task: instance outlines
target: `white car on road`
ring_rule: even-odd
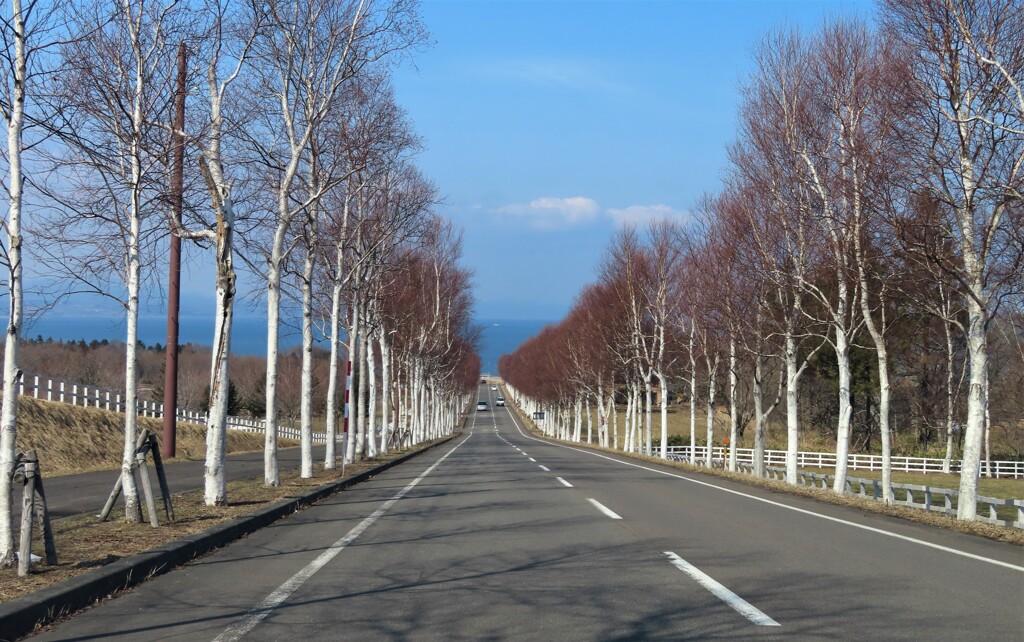
[[[503,396],[499,396],[496,400],[496,406],[505,406],[505,399]]]
[[[488,405],[486,401],[479,401],[476,407],[477,411],[487,411],[488,409]]]

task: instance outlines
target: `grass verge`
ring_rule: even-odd
[[[43,474],[47,477],[100,470],[113,470],[119,468],[124,447],[124,414],[95,408],[86,408],[21,396],[19,400],[18,430],[16,447],[20,451],[35,449],[39,455]],[[201,460],[205,458],[206,438],[204,426],[180,422],[177,427],[176,456],[168,461]],[[226,448],[228,453],[263,450],[265,438],[262,434],[228,430]],[[139,430],[148,429],[160,438],[162,434],[162,420],[139,417]],[[299,446],[298,440],[281,439],[278,444],[282,447]]]

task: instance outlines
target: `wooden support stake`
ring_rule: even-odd
[[[119,471],[119,473],[113,489],[98,518],[102,521],[106,521],[109,517],[114,505],[121,493],[123,482],[123,471]],[[137,439],[135,452],[137,452],[147,440],[150,433],[144,429]]]
[[[55,543],[54,539],[44,490],[42,474],[37,465],[36,484],[35,490],[37,495],[37,499],[35,507],[38,524],[43,534],[46,563],[49,565],[57,565],[58,561]]]
[[[169,522],[175,521],[175,518],[172,504],[171,495],[162,460],[162,455],[158,444],[155,435],[149,435],[150,451],[153,456],[154,463],[161,492],[166,515]]]
[[[148,471],[146,464],[146,455],[145,448],[136,453],[136,465],[139,471],[150,522],[151,526],[155,528],[159,525],[152,488]]]
[[[28,575],[31,562],[31,545],[33,522],[35,510],[34,502],[35,498],[35,462],[27,458],[35,456],[35,451],[29,451],[24,462],[24,482],[22,516],[20,539],[18,567],[17,574],[22,577]]]

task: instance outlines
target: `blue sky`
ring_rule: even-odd
[[[579,289],[595,279],[603,250],[622,221],[661,216],[685,217],[704,193],[716,191],[725,162],[725,148],[734,135],[739,83],[751,69],[752,49],[769,29],[787,25],[813,31],[831,16],[873,17],[874,3],[861,1],[719,2],[511,1],[425,0],[421,11],[436,44],[415,56],[415,68],[403,67],[395,77],[396,92],[427,144],[419,163],[447,199],[441,211],[464,228],[465,263],[476,272],[477,315],[481,318],[558,319],[566,313]]]
[[[686,217],[703,194],[716,191],[725,163],[725,148],[734,136],[740,82],[751,70],[753,48],[769,30],[787,25],[814,32],[826,19],[842,16],[874,17],[875,3],[862,0],[726,1],[534,1],[424,0],[421,12],[435,42],[395,72],[396,94],[427,146],[417,161],[446,199],[439,211],[464,229],[464,264],[475,272],[476,318],[558,321],[568,310],[576,294],[596,277],[603,251],[623,221],[641,222],[653,216]],[[79,337],[59,321],[103,321],[103,331],[80,328],[83,337],[117,336],[124,309],[95,297],[77,297],[63,302],[28,332]],[[211,325],[184,340],[206,341],[212,330],[212,259],[209,252],[192,249],[183,271],[182,314]],[[240,291],[247,296],[237,315],[264,316],[263,285],[251,275],[240,275]],[[163,287],[151,290],[143,306],[153,341],[162,337]],[[161,268],[157,281],[167,280]]]

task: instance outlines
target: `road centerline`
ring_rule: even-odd
[[[661,475],[678,479],[787,510],[888,537],[940,551],[1024,573],[1024,566],[1017,565],[909,536],[790,505],[744,492],[731,489],[683,475],[653,468],[639,464],[625,461],[599,453],[563,444],[542,440],[525,433],[510,409],[506,408],[515,428],[524,438],[543,444],[564,449],[607,460],[621,465],[635,468]]]
[[[592,498],[588,498],[588,501],[591,503],[603,513],[612,519],[621,520],[622,517],[596,500]]]
[[[561,477],[556,477],[557,480],[563,485],[572,489],[573,485]]]
[[[673,552],[667,551],[663,553],[675,567],[684,572],[714,595],[754,624],[761,626],[781,626],[778,622],[771,618],[723,585]]]

